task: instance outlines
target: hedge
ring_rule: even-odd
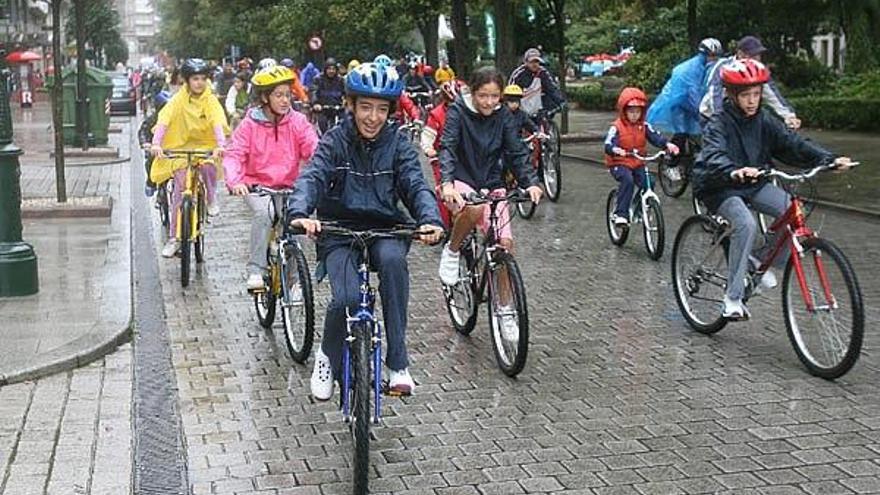
[[[577,103],[580,108],[586,110],[597,110],[614,111],[616,106],[617,96],[617,92],[606,91],[600,83],[591,82],[578,86],[571,86],[567,88],[567,101]]]
[[[805,126],[829,129],[868,131],[880,131],[880,99],[827,97],[800,97],[789,99],[790,103]]]

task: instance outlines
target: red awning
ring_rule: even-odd
[[[38,54],[29,50],[25,51],[21,51],[10,53],[6,58],[7,63],[26,63],[39,60],[43,58]]]

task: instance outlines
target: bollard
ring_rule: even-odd
[[[13,133],[11,113],[6,82],[10,72],[3,67],[0,76],[0,297],[29,295],[37,293],[39,289],[37,258],[32,246],[22,240],[20,172],[19,156],[24,152],[12,142]],[[6,53],[0,53],[1,60]]]

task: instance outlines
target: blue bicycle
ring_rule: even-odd
[[[352,246],[356,246],[362,251],[358,268],[360,302],[354,314],[349,314],[346,320],[346,337],[343,342],[342,363],[341,398],[340,405],[344,421],[349,424],[354,450],[353,462],[354,494],[368,493],[370,424],[379,424],[381,413],[381,398],[386,387],[382,379],[382,325],[375,312],[376,293],[370,282],[369,244],[376,239],[418,239],[422,233],[410,227],[387,229],[353,230],[336,225],[331,222],[322,222],[320,235],[352,238]],[[292,227],[293,234],[305,233],[302,228]],[[370,405],[371,385],[375,400],[371,409]]]

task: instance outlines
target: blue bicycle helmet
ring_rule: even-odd
[[[348,73],[345,80],[346,94],[378,98],[395,101],[400,97],[403,89],[403,84],[396,70],[392,67],[388,67],[374,63],[363,63],[354,70]]]
[[[390,57],[384,54],[381,54],[374,58],[373,64],[380,65],[387,67],[392,66],[393,62]]]
[[[293,59],[289,58],[284,58],[278,63],[281,65],[289,69],[293,69],[295,66]]]
[[[164,90],[157,93],[154,97],[153,102],[157,107],[165,105],[171,98],[171,94],[168,90]]]

